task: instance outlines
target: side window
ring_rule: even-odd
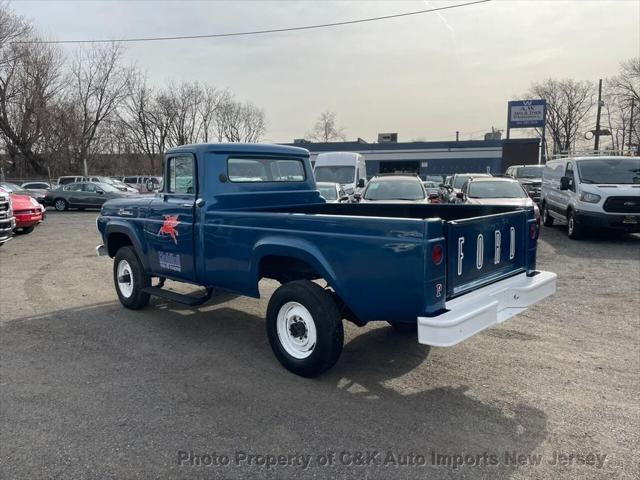
[[[123,179],[124,183],[130,183],[135,184],[136,182],[136,177],[126,177]]]
[[[190,155],[182,155],[184,156],[169,157],[167,164],[167,176],[168,180],[167,185],[167,193],[186,194],[195,194],[194,165],[194,158]]]
[[[570,180],[570,188],[571,190],[575,190],[575,179],[574,175],[573,166],[571,162],[568,162],[566,168],[565,172],[565,176],[569,178]]]
[[[233,157],[228,159],[227,163],[228,171],[228,177],[231,182],[300,182],[305,180],[304,166],[302,161],[293,159],[261,158],[235,158]]]
[[[81,191],[82,189],[83,184],[81,183],[75,182],[77,183],[71,183],[64,187],[64,190],[67,191]]]
[[[83,190],[86,192],[91,193],[95,193],[97,190],[97,186],[93,183],[85,183],[84,186]]]

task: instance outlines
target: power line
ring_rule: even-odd
[[[287,32],[314,29],[333,27],[385,20],[389,19],[416,15],[474,5],[491,1],[492,0],[477,0],[471,2],[403,13],[338,22],[294,27],[238,32],[212,34],[180,36],[149,37],[111,39],[64,40],[44,40],[16,41],[10,43],[23,44],[60,44],[83,43],[139,42],[156,41],[198,39],[256,35]]]

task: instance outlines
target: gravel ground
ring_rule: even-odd
[[[199,309],[181,308],[155,299],[144,311],[127,311],[118,303],[111,281],[111,260],[93,256],[99,239],[94,226],[95,213],[50,213],[47,221],[28,236],[19,236],[0,249],[0,478],[341,478],[639,478],[640,424],[640,236],[611,236],[578,242],[567,240],[563,227],[544,228],[540,242],[538,267],[559,273],[558,294],[508,322],[450,349],[428,348],[380,323],[362,328],[347,325],[344,354],[334,369],[314,381],[297,377],[280,367],[270,350],[262,322],[273,282],[262,283],[263,300],[221,296]]]

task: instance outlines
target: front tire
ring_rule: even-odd
[[[542,212],[543,224],[544,226],[549,227],[553,226],[554,222],[554,218],[551,215],[546,204],[547,203],[543,204]]]
[[[567,217],[567,233],[569,238],[576,240],[582,238],[583,234],[582,230],[580,226],[577,221],[576,216],[573,210],[569,210]]]
[[[309,281],[292,281],[280,286],[271,297],[267,310],[266,323],[267,333],[271,347],[276,357],[283,366],[291,372],[304,377],[314,377],[331,368],[337,361],[342,351],[344,339],[344,334],[341,314],[331,294],[316,284]]]
[[[148,303],[151,296],[147,293],[142,292],[142,288],[148,288],[151,284],[151,279],[146,273],[137,255],[132,247],[127,246],[119,249],[115,256],[113,270],[115,288],[119,299],[124,307],[135,310],[144,308]]]
[[[65,211],[68,209],[68,205],[67,201],[61,198],[54,200],[54,208],[58,211]]]

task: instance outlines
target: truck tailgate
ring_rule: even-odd
[[[447,299],[453,298],[484,285],[497,281],[526,270],[527,252],[529,244],[529,232],[530,224],[535,222],[525,209],[511,212],[446,222],[447,254]]]

